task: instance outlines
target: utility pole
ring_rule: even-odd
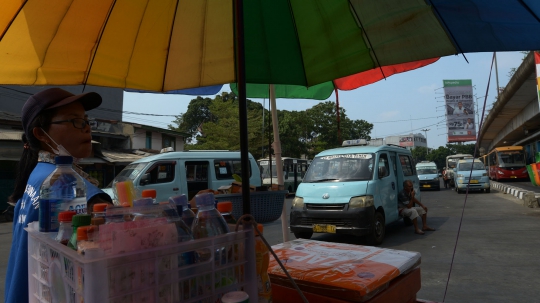
[[[429,148],[427,142],[427,131],[431,130],[429,129],[421,129],[421,132],[422,130],[425,134],[426,144],[426,150],[427,148],[426,154],[426,158],[429,153]]]

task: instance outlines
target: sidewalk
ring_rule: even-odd
[[[0,243],[2,243],[0,246],[0,300],[4,300],[4,295],[5,279],[7,268],[12,239],[12,229],[13,223],[11,222],[0,221]]]

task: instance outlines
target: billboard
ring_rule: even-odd
[[[399,142],[400,140],[399,145],[402,146],[407,147],[405,146],[413,147],[414,145],[414,140],[412,136],[401,136]]]
[[[472,80],[443,80],[444,88],[447,126],[448,142],[455,142],[476,141],[476,131]]]

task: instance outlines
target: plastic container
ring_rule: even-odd
[[[67,245],[70,239],[73,232],[72,221],[72,217],[76,215],[76,211],[64,211],[59,213],[59,222],[60,222],[58,234],[56,236],[55,240],[60,243],[64,245]]]
[[[189,208],[189,203],[186,196],[183,194],[181,195],[173,196],[169,198],[169,202],[172,204],[176,205],[177,210],[179,215],[181,215],[181,218],[187,226],[191,228],[194,220],[196,216],[194,212]]]
[[[249,303],[249,296],[246,292],[240,291],[235,291],[227,293],[221,298],[221,303]]]
[[[98,249],[100,245],[96,242],[94,242],[94,239],[97,238],[97,233],[98,231],[96,227],[97,226],[90,225],[86,226],[82,226],[77,229],[77,252],[80,254],[85,254],[88,250],[93,249]]]
[[[31,228],[25,228],[28,232],[28,261],[29,295],[30,302],[98,302],[103,303],[140,302],[217,302],[226,293],[237,290],[246,291],[252,299],[257,297],[253,230],[242,231],[150,249],[111,256],[100,254],[98,249],[82,255],[59,244],[45,234]],[[208,251],[210,258],[195,264],[179,267],[179,258],[184,252]],[[238,247],[234,255],[223,258],[214,254],[222,252],[221,247]],[[221,283],[225,278],[233,283]],[[216,263],[215,260],[225,260]]]
[[[72,235],[68,243],[68,247],[74,249],[72,250],[77,250],[77,229],[82,226],[86,226],[91,224],[91,215],[85,214],[79,214],[72,217],[72,224],[73,230]]]
[[[213,193],[203,193],[205,194],[196,195],[195,198],[198,210],[197,215],[192,224],[192,228],[193,237],[196,239],[211,237],[227,233],[229,232],[228,225],[220,213],[215,209],[214,205],[215,201]]]
[[[72,169],[73,158],[70,156],[55,156],[56,169],[45,179],[40,188],[39,212],[40,232],[57,232],[59,227],[58,216],[61,211],[68,210],[76,211],[78,213],[86,213],[86,186],[82,177]]]
[[[287,189],[282,191],[276,191],[254,192],[250,192],[250,214],[254,217],[256,222],[261,223],[271,222],[279,219],[282,213],[284,201],[288,193]],[[218,201],[218,203],[224,201],[231,201],[233,204],[233,216],[238,220],[243,214],[243,202],[242,193],[236,194],[228,194],[216,195],[215,197]]]
[[[258,302],[263,303],[267,303],[272,302],[272,292],[270,278],[268,274],[268,270],[270,257],[269,250],[259,235],[255,231],[255,246],[256,268],[257,277],[258,295]],[[262,235],[264,228],[262,224],[258,224],[257,228]]]
[[[238,221],[233,217],[232,213],[233,209],[233,205],[232,202],[228,201],[218,202],[217,207],[218,211],[219,211],[227,223],[235,225]]]

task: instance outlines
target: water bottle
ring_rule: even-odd
[[[189,204],[187,198],[184,194],[181,195],[173,196],[169,198],[169,202],[174,205],[176,205],[178,214],[181,215],[181,218],[187,226],[191,228],[194,220],[196,216],[195,215],[193,211],[189,208]]]
[[[82,177],[75,172],[72,168],[73,158],[70,156],[55,156],[56,169],[43,181],[40,190],[39,213],[39,232],[57,232],[59,227],[58,217],[60,212],[68,210],[75,211],[79,214],[86,213],[86,208],[87,204],[86,197],[86,186]]]
[[[233,203],[229,201],[218,202],[217,207],[218,211],[219,211],[227,223],[230,224],[234,225],[238,222],[237,221],[232,214],[233,208]]]
[[[192,232],[195,239],[210,237],[228,233],[229,229],[227,223],[219,212],[214,206],[215,201],[213,193],[203,193],[205,194],[196,195],[195,199],[197,204],[198,212],[192,224]]]

